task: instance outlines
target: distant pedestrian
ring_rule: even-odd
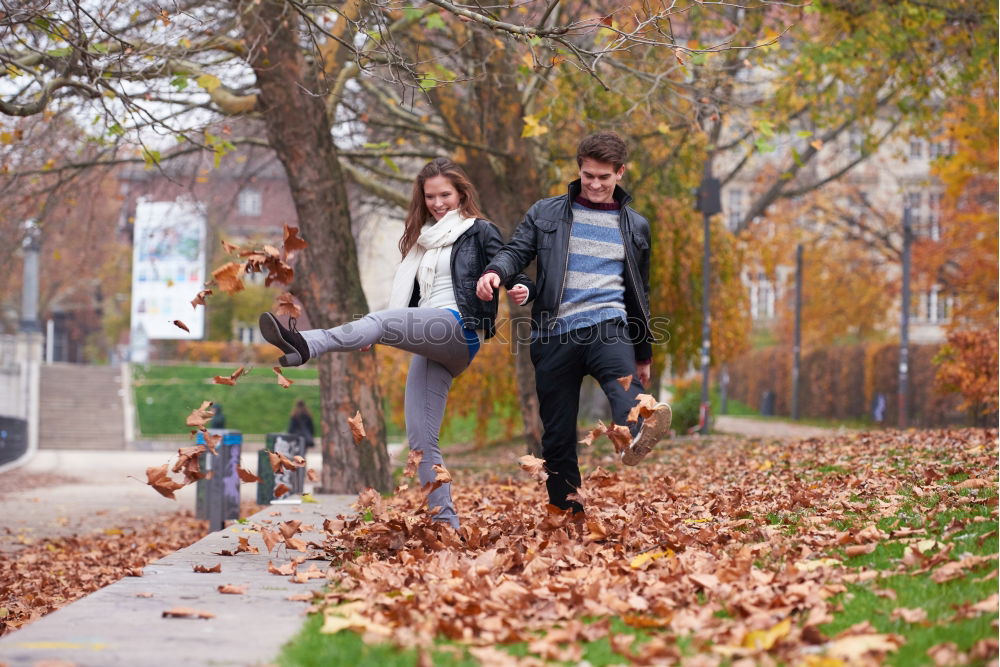
[[[309,448],[314,446],[314,440],[315,428],[312,416],[304,400],[299,399],[295,404],[290,415],[288,426],[286,431],[290,434],[302,436],[305,442],[305,446]]]
[[[212,429],[226,429],[226,418],[223,412],[222,404],[216,402],[213,406],[213,415],[207,426]]]

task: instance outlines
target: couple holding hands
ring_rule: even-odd
[[[580,178],[568,185],[568,194],[539,200],[528,211],[506,246],[497,228],[481,216],[476,189],[459,166],[448,158],[437,158],[425,165],[416,178],[399,248],[403,258],[393,282],[388,308],[332,329],[297,331],[292,321],[286,329],[271,312],[262,314],[259,323],[263,338],[283,351],[282,366],[298,366],[321,354],[366,349],[378,343],[413,352],[405,390],[405,415],[409,448],[424,452],[418,471],[421,485],[434,480],[433,464],[443,464],[438,437],[451,382],[472,363],[482,341],[495,335],[498,288],[503,285],[518,304],[533,303],[530,354],[536,373],[536,385],[543,428],[542,446],[550,503],[565,511],[583,512],[580,502],[568,499],[582,483],[577,457],[577,421],[582,378],[589,374],[599,382],[610,403],[615,424],[627,424],[634,438],[620,456],[624,465],[636,465],[670,429],[671,407],[660,402],[647,419],[629,423],[626,417],[649,382],[652,351],[648,296],[650,237],[648,221],[628,206],[631,196],[619,186],[627,159],[627,145],[616,133],[602,132],[584,137],[577,149]],[[433,519],[460,527],[448,483],[431,492],[427,506],[440,508]],[[520,272],[535,259],[537,282]],[[633,375],[629,388],[616,380]]]

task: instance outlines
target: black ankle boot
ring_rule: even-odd
[[[268,312],[259,316],[259,329],[264,339],[268,342],[281,350],[284,354],[279,359],[280,365],[286,367],[304,365],[310,357],[308,346],[303,336],[295,329],[294,320],[290,320],[290,328],[284,327],[272,313]]]

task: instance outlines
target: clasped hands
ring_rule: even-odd
[[[500,278],[496,273],[490,272],[481,276],[477,283],[476,290],[477,297],[483,301],[492,301],[495,291],[499,288],[501,283]],[[525,285],[517,284],[509,289],[508,293],[518,305],[523,305],[527,300],[529,293],[528,289]]]

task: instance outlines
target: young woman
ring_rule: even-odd
[[[292,320],[287,329],[270,313],[261,314],[259,324],[263,338],[284,352],[278,361],[284,366],[297,366],[323,353],[363,350],[378,342],[414,353],[407,377],[404,407],[409,448],[424,452],[418,471],[421,485],[435,480],[434,465],[444,463],[437,440],[451,381],[469,366],[483,340],[495,335],[496,299],[486,302],[476,296],[476,281],[503,243],[495,225],[482,218],[476,190],[461,168],[450,159],[437,158],[425,165],[416,178],[399,248],[404,258],[395,275],[388,309],[331,329],[297,331]],[[457,529],[459,524],[448,483],[429,494],[427,507],[440,509],[433,518]],[[524,304],[533,297],[534,283],[526,276],[518,273],[505,284],[514,299]]]

